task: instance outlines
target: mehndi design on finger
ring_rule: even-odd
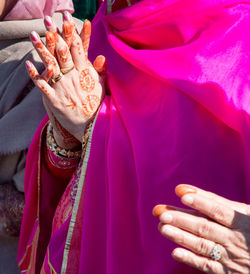
[[[66,63],[68,60],[69,56],[70,52],[69,54],[69,48],[68,50],[67,46],[63,46],[62,48],[58,50],[58,57],[62,63]]]
[[[72,43],[75,39],[75,27],[74,23],[73,23],[66,21],[65,23],[64,21],[63,27],[64,39],[70,49]]]
[[[84,101],[82,105],[83,105],[83,112],[85,116],[90,117],[96,112],[100,104],[100,100],[101,101],[99,97],[95,95],[88,95]]]
[[[51,32],[47,32],[46,35],[46,44],[49,51],[54,57],[55,55],[56,39],[56,35],[58,34]]]
[[[49,65],[51,65],[55,67],[56,66],[56,62],[54,57],[49,54],[48,52],[44,51],[42,51],[41,54],[43,57],[45,63]]]
[[[85,20],[81,36],[83,45],[83,49],[84,49],[86,56],[88,51],[90,39],[91,33],[91,25],[90,21],[86,20]]]
[[[93,91],[93,90],[95,86],[95,82],[93,78],[90,74],[89,69],[85,69],[81,71],[80,77],[80,81],[81,87],[82,87],[84,91],[89,92]]]

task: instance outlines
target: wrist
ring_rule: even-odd
[[[65,149],[75,151],[80,149],[81,147],[81,142],[79,141],[73,136],[69,139],[69,137],[66,141],[65,139],[54,127],[53,129],[53,136],[57,145],[62,148]]]
[[[71,149],[67,149],[58,145],[56,142],[53,132],[53,127],[51,123],[49,122],[47,129],[47,135],[46,139],[47,141],[47,145],[48,149],[52,151],[55,154],[64,157],[68,158],[75,157],[80,157],[82,153],[82,148],[80,145],[79,150],[76,151],[75,149],[74,151]]]

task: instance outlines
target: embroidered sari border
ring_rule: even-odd
[[[75,225],[76,221],[76,217],[78,212],[79,204],[80,204],[81,196],[84,185],[86,174],[89,159],[90,155],[90,150],[92,142],[92,138],[95,125],[100,109],[99,107],[99,109],[94,120],[90,134],[86,148],[85,154],[83,160],[83,164],[80,177],[79,180],[78,188],[73,209],[72,216],[70,222],[64,250],[63,259],[62,263],[61,274],[66,274],[68,263],[68,259],[71,242]]]

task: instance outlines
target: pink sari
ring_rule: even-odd
[[[130,7],[106,16],[106,2],[102,7],[94,20],[90,54],[92,60],[97,54],[106,55],[108,62],[108,78],[111,96],[107,96],[100,109],[84,161],[73,210],[71,215],[49,241],[46,273],[142,274],[193,273],[199,272],[173,260],[170,254],[175,245],[162,237],[157,228],[158,221],[152,216],[152,208],[157,204],[162,203],[180,205],[173,191],[176,185],[182,183],[192,184],[236,201],[250,202],[250,102],[249,59],[250,37],[246,35],[250,24],[250,4],[246,2],[224,0],[216,1],[191,1],[143,0]],[[37,167],[37,149],[38,139],[34,140],[30,150],[29,170],[26,179],[26,194],[27,200],[23,222],[18,260],[32,261],[32,256],[27,251],[36,237],[37,226],[42,228],[42,224],[38,222],[38,185],[39,171]],[[40,183],[41,187],[46,179],[43,174]],[[47,214],[40,208],[39,214]]]

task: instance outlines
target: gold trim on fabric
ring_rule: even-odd
[[[72,215],[69,226],[66,242],[64,250],[62,265],[61,274],[65,274],[67,269],[68,262],[68,258],[70,247],[71,242],[77,214],[80,202],[85,179],[90,154],[90,150],[92,142],[92,138],[95,125],[99,112],[100,108],[99,108],[92,126],[92,128],[88,141],[83,161],[82,169],[81,174],[79,180],[77,192],[75,199]]]
[[[41,158],[42,141],[42,137],[44,130],[47,127],[48,121],[43,127],[41,131],[41,133],[39,141],[39,147],[38,164],[38,171],[37,184],[38,188],[37,193],[38,197],[37,212],[37,219],[34,221],[37,222],[37,226],[35,234],[32,242],[30,245],[26,246],[26,249],[23,257],[19,263],[18,264],[19,268],[26,257],[27,253],[27,252],[30,247],[30,246],[34,244],[34,239],[36,238],[37,232],[40,233],[39,221],[39,217],[40,201],[40,176]],[[31,256],[33,251],[33,246],[32,249]],[[28,269],[27,271],[29,271],[30,265]],[[39,236],[38,237],[39,239]]]
[[[36,241],[36,236],[38,228],[38,224],[37,223],[37,226],[36,231],[34,235],[33,240],[30,244],[26,246],[25,252],[23,257],[18,264],[18,266],[19,268],[25,259],[27,254],[28,249],[32,246],[33,246],[35,239]],[[35,222],[39,223],[38,222],[37,219],[36,220]],[[27,271],[26,269],[25,271]]]
[[[49,254],[49,247],[47,251],[48,257],[48,264],[50,268],[50,271],[51,269],[53,274],[57,274],[57,273],[52,265],[51,261],[50,263]]]

